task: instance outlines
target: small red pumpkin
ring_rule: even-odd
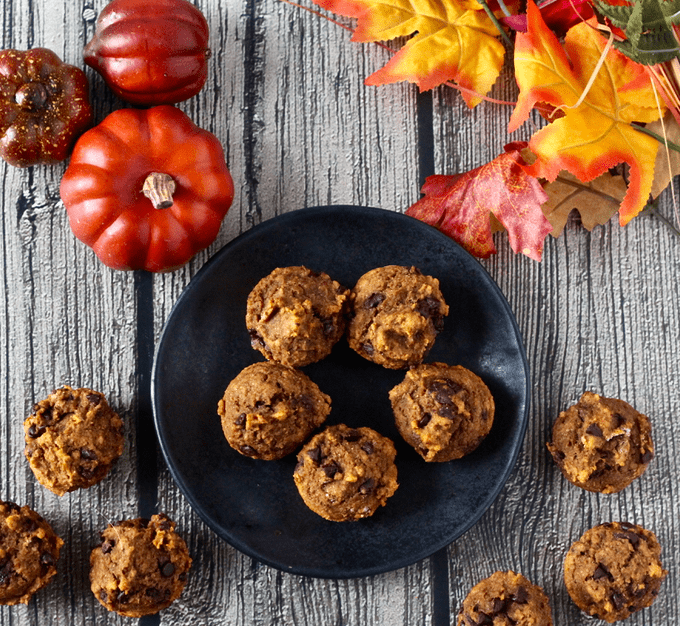
[[[209,52],[209,29],[206,19],[199,9],[186,0],[113,0],[103,10],[97,19],[95,35],[84,49],[84,61],[101,74],[108,86],[122,99],[133,104],[144,105],[170,104],[189,99],[201,90],[207,78]]]
[[[176,269],[214,241],[233,198],[233,182],[225,162],[222,146],[215,136],[194,124],[183,112],[172,106],[165,105],[146,109],[123,109],[115,111],[77,141],[68,167],[62,179],[60,191],[74,235],[93,249],[102,262],[113,269],[161,272]]]

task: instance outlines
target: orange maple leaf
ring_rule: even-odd
[[[541,260],[544,240],[553,228],[542,212],[541,206],[548,198],[538,180],[526,174],[520,151],[527,144],[519,142],[506,146],[506,152],[485,165],[465,173],[451,176],[429,176],[421,190],[425,196],[409,208],[405,213],[435,227],[451,237],[472,254],[485,259],[496,252],[492,237],[491,216],[495,217],[507,231],[512,249],[537,261]]]
[[[477,0],[312,0],[318,5],[335,13],[359,19],[351,41],[362,42],[384,41],[415,34],[386,65],[368,77],[365,82],[369,85],[380,85],[406,80],[417,84],[422,92],[452,80],[465,89],[475,93],[460,92],[470,109],[482,100],[477,94],[487,94],[496,80],[503,65],[504,47],[497,38],[500,34]]]
[[[575,26],[568,31],[563,48],[546,25],[533,1],[528,0],[528,33],[517,33],[515,48],[515,74],[521,91],[507,130],[511,133],[524,121],[535,104],[544,102],[556,107],[564,114],[533,135],[529,145],[538,158],[527,170],[532,175],[554,180],[561,170],[567,170],[584,182],[589,182],[615,165],[625,162],[630,166],[630,181],[627,193],[619,209],[620,224],[625,225],[645,206],[652,186],[655,159],[659,144],[655,139],[635,129],[630,123],[634,121],[645,123],[658,119],[663,109],[658,106],[650,79],[645,79],[645,69],[613,48],[609,50],[585,98],[581,98],[608,41],[596,30],[597,21],[593,19]]]

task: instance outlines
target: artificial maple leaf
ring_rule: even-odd
[[[667,151],[664,145],[661,145],[656,158],[654,181],[652,185],[651,194],[653,198],[658,197],[663,190],[668,186],[674,176],[680,174],[680,153],[671,149]],[[667,115],[663,120],[663,124],[660,120],[648,124],[647,128],[677,145],[680,145],[680,126],[672,115]]]
[[[485,165],[465,173],[449,176],[429,176],[420,191],[426,196],[407,209],[406,214],[432,225],[452,238],[472,254],[485,259],[496,252],[492,237],[491,216],[495,217],[508,232],[511,247],[517,253],[522,253],[537,261],[541,260],[544,239],[553,228],[541,211],[541,204],[548,199],[538,180],[525,173],[520,152],[523,145],[518,143],[506,146],[506,152]]]
[[[563,36],[572,26],[593,16],[594,11],[590,0],[545,0],[538,5],[546,25],[558,36]],[[527,14],[505,16],[501,21],[515,30],[525,32],[527,28]]]
[[[641,81],[645,69],[614,49],[610,49],[584,98],[582,96],[604,50],[607,41],[596,29],[596,19],[574,26],[567,34],[563,48],[555,36],[547,27],[533,1],[528,1],[528,33],[517,33],[515,48],[515,72],[520,91],[517,105],[512,115],[508,129],[511,133],[526,119],[533,105],[542,101],[561,109],[564,114],[534,134],[529,146],[538,158],[527,171],[534,176],[554,180],[561,170],[568,170],[584,183],[592,180],[609,169],[623,162],[630,166],[630,185],[619,210],[619,223],[624,226],[645,206],[652,185],[654,164],[659,145],[655,139],[635,129],[629,122],[652,122],[661,115],[650,81]]]
[[[482,100],[477,94],[486,94],[494,84],[503,65],[504,47],[498,39],[498,31],[477,0],[312,0],[318,5],[335,13],[359,19],[351,41],[364,42],[384,41],[416,34],[390,60],[386,65],[368,77],[365,82],[369,85],[379,85],[406,80],[417,84],[422,92],[452,80],[465,89],[475,93],[460,92],[470,109]]]
[[[597,225],[602,225],[608,222],[617,211],[620,203],[626,192],[626,182],[620,174],[613,175],[608,172],[585,184],[581,183],[572,175],[564,171],[556,180],[545,185],[544,189],[549,199],[541,206],[546,217],[553,227],[551,234],[555,238],[561,234],[572,210],[577,210],[581,217],[581,222],[586,229],[590,231]]]

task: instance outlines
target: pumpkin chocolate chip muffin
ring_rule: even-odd
[[[228,386],[223,397],[217,404],[224,434],[230,446],[243,455],[248,457],[266,460],[280,459],[296,450],[326,418],[330,411],[331,399],[319,389],[315,383],[300,371],[275,362],[254,363],[242,370]]]
[[[142,519],[125,520],[107,527],[101,534],[101,542],[92,552],[90,558],[90,578],[92,591],[99,602],[109,610],[130,617],[139,617],[156,613],[167,607],[179,597],[186,584],[187,576],[192,561],[185,542],[175,531],[175,523],[162,513],[152,516],[150,520]]]
[[[63,542],[54,532],[50,525],[37,513],[25,505],[21,507],[11,502],[0,501],[0,604],[6,605],[27,604],[33,594],[46,585],[56,573],[56,565]]]
[[[559,414],[553,428],[552,441],[546,445],[565,477],[575,485],[589,491],[609,494],[618,492],[644,473],[654,454],[650,419],[620,399],[608,398],[587,391],[576,404]]]
[[[344,333],[346,311],[349,291],[324,273],[317,273],[303,266],[277,268],[258,282],[247,298],[246,326],[250,335],[252,347],[262,353],[266,358],[291,367],[302,367],[325,358]]]
[[[443,327],[443,320],[450,310],[445,302],[437,279],[423,274],[416,268],[391,265],[371,270],[360,277],[351,293],[351,317],[348,327],[348,339],[350,347],[366,359],[390,369],[401,369],[420,364],[433,345],[436,337]]]
[[[124,442],[123,422],[116,412],[112,410],[103,394],[88,388],[73,389],[68,385],[54,391],[45,399],[36,404],[33,413],[24,421],[25,443],[25,454],[32,470],[39,482],[59,496],[77,489],[90,487],[103,479],[123,452]]]

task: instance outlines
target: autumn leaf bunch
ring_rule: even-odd
[[[598,15],[588,0],[548,0],[539,5],[527,0],[526,12],[519,12],[519,2],[494,4],[475,0],[314,0],[320,7],[358,20],[352,40],[364,42],[411,37],[386,65],[366,79],[367,84],[378,85],[407,80],[418,85],[421,91],[447,83],[456,85],[470,109],[483,101],[501,72],[507,47],[512,51],[519,94],[508,128],[509,134],[518,129],[536,108],[549,122],[533,134],[528,144],[512,144],[495,160],[467,173],[429,177],[423,188],[424,197],[406,212],[441,229],[477,256],[485,257],[495,252],[491,235],[494,225],[507,229],[513,250],[540,261],[545,237],[550,233],[558,235],[566,219],[564,202],[574,194],[586,191],[620,198],[620,203],[585,202],[579,207],[586,228],[605,223],[618,209],[620,225],[624,226],[646,206],[654,185],[656,196],[670,181],[673,167],[655,179],[655,164],[661,152],[658,130],[666,131],[661,119],[668,105],[676,115],[668,84],[661,81],[642,38],[652,32],[643,24],[650,5],[640,6],[636,17],[630,18],[633,3],[657,3],[657,12],[666,10],[663,0],[596,0],[599,5],[614,7],[611,12],[620,22]],[[627,165],[628,184],[608,172],[620,164]],[[637,26],[626,35],[624,17]],[[634,60],[644,51],[647,64]],[[672,48],[665,59],[675,58]]]

